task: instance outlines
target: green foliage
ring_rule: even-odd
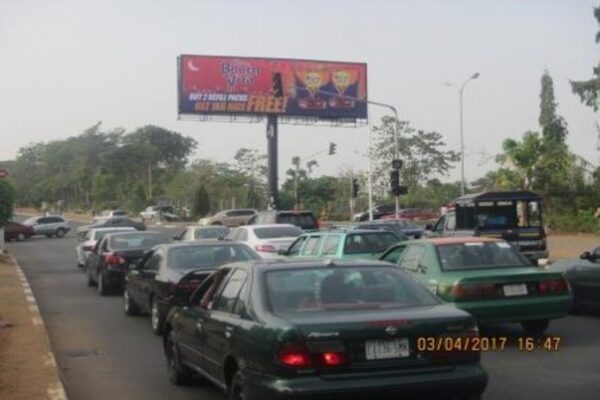
[[[437,132],[429,132],[413,128],[408,121],[398,121],[398,142],[399,156],[403,162],[403,167],[401,171],[401,182],[409,188],[409,201],[416,188],[435,175],[446,175],[452,167],[460,158],[458,153],[446,149],[446,144],[442,139],[442,135]],[[375,184],[380,190],[385,192],[389,191],[389,172],[394,155],[394,144],[396,124],[394,118],[386,116],[381,119],[381,125],[372,127],[375,137],[373,141],[371,157],[375,165],[374,172]]]
[[[15,193],[14,189],[10,183],[5,179],[0,179],[0,227],[4,226],[12,218],[15,199]]]
[[[598,219],[594,217],[594,213],[590,210],[575,210],[575,212],[570,212],[563,210],[562,210],[549,214],[546,219],[548,224],[553,230],[563,232],[592,233],[596,233],[600,232],[600,223]]]
[[[573,92],[580,97],[581,102],[590,107],[597,112],[600,107],[600,61],[598,65],[592,68],[593,76],[589,80],[581,81],[571,81],[571,87]],[[600,6],[594,9],[594,16],[600,25]],[[595,39],[596,43],[600,43],[600,29],[596,35]]]
[[[195,196],[192,209],[192,213],[195,218],[202,217],[206,215],[210,212],[210,203],[209,196],[204,185],[201,185],[198,189]]]

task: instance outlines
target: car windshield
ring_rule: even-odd
[[[345,268],[340,267],[326,268],[320,267],[288,270],[276,270],[268,271],[265,275],[267,297],[271,311],[276,314],[314,312],[339,311],[339,310],[352,311],[368,309],[399,308],[434,305],[439,302],[427,290],[414,282],[403,273],[395,268],[373,266]]]
[[[169,250],[167,264],[172,269],[182,270],[204,268],[214,268],[231,262],[244,261],[259,259],[260,257],[249,248],[243,245],[207,245],[191,246],[186,246],[176,247]]]
[[[471,242],[454,244],[438,245],[437,249],[442,267],[444,271],[462,270],[471,269],[481,269],[503,267],[527,267],[531,265],[521,254],[507,243],[503,242]]]
[[[121,234],[113,234],[110,238],[110,248],[113,250],[126,250],[149,249],[156,245],[171,242],[170,238],[166,235],[161,233],[151,233],[143,232],[145,233]]]
[[[218,238],[224,236],[228,233],[228,228],[224,227],[207,227],[205,228],[199,228],[195,229],[194,234],[194,239],[203,239]]]
[[[302,230],[295,226],[279,226],[275,227],[267,227],[255,228],[254,232],[257,238],[262,239],[278,238],[287,237],[296,237],[302,234]]]
[[[383,252],[393,244],[398,242],[399,240],[398,236],[392,232],[388,231],[374,231],[372,232],[366,232],[349,234],[346,239],[344,247],[344,252],[348,254],[375,253]]]

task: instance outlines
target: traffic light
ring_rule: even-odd
[[[398,169],[394,169],[390,171],[390,179],[391,193],[396,196],[398,196],[403,195],[408,193],[407,187],[405,186],[400,185],[400,173]]]
[[[280,72],[277,72],[272,75],[272,88],[274,97],[283,97],[284,95],[283,90],[282,77]]]
[[[329,147],[329,155],[334,155],[336,153],[336,149],[337,145],[334,143],[330,142]]]
[[[359,182],[357,178],[354,178],[352,181],[352,197],[354,198],[358,197],[358,194],[360,189]]]

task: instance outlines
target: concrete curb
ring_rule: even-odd
[[[61,372],[57,365],[56,360],[51,350],[51,345],[50,340],[38,307],[37,302],[26,277],[22,269],[15,258],[11,255],[7,254],[15,267],[20,280],[27,303],[27,305],[32,316],[32,322],[34,326],[39,326],[43,331],[47,346],[49,350],[45,358],[45,365],[55,370],[56,374],[56,381],[51,383],[47,389],[48,400],[66,400],[68,399],[62,380]]]

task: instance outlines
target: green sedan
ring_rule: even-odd
[[[503,240],[477,237],[451,237],[418,240],[399,244],[389,249],[380,259],[396,264],[424,283],[430,290],[444,301],[471,313],[482,323],[520,322],[525,330],[533,334],[541,334],[547,329],[550,320],[567,316],[572,302],[572,296],[570,286],[560,273],[549,272],[533,266],[515,249]]]
[[[230,400],[330,399],[354,399],[358,396],[379,399],[392,394],[399,400],[409,394],[425,399],[443,397],[479,400],[487,384],[488,375],[480,363],[480,351],[471,344],[479,339],[476,320],[466,312],[442,303],[425,288],[393,265],[377,261],[347,260],[312,261],[288,259],[231,263],[222,267],[209,276],[189,298],[188,305],[173,308],[166,322],[164,332],[164,348],[170,380],[177,385],[189,383],[194,374],[198,374],[226,392]]]
[[[303,234],[299,236],[290,246],[287,250],[278,252],[282,255],[295,258],[324,258],[328,259],[339,258],[343,259],[362,258],[373,258],[377,259],[386,249],[402,240],[396,233],[385,229],[378,230],[364,229],[351,229],[336,229],[325,231],[317,231]]]

